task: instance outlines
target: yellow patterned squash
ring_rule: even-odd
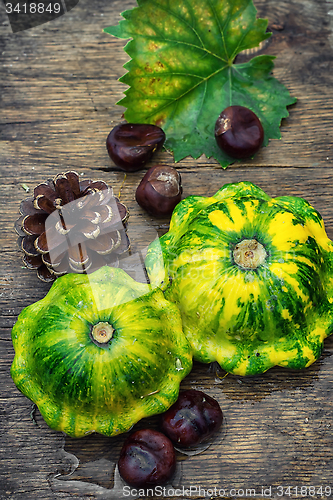
[[[260,374],[275,365],[298,369],[307,367],[321,355],[324,338],[333,332],[333,246],[326,234],[321,215],[303,199],[289,196],[272,199],[258,187],[246,181],[224,186],[211,198],[191,196],[182,201],[173,212],[169,232],[150,246],[146,260],[146,265],[151,281],[166,288],[165,296],[177,304],[181,312],[184,331],[192,347],[195,359],[205,363],[216,361],[228,372],[240,375]]]
[[[138,283],[120,269],[104,267],[89,275],[69,274],[57,279],[44,299],[29,306],[22,311],[12,331],[15,355],[11,370],[12,378],[19,389],[37,405],[45,420],[52,429],[63,431],[72,437],[80,437],[93,432],[111,436],[127,431],[142,418],[163,412],[177,400],[181,380],[188,374],[192,366],[192,357],[189,345],[183,333],[180,313],[176,306],[164,298],[163,293],[159,289],[151,290],[148,285]]]

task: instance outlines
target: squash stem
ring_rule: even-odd
[[[107,322],[99,322],[93,326],[91,334],[92,335],[92,339],[98,344],[104,344],[108,343],[111,339],[113,335],[114,331],[114,328]]]
[[[256,269],[266,261],[267,254],[263,245],[254,239],[245,239],[238,243],[235,247],[233,253],[233,257],[236,264],[245,269]]]

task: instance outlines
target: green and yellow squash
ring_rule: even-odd
[[[163,412],[177,400],[181,380],[188,374],[192,366],[192,355],[187,341],[183,333],[180,314],[176,306],[164,298],[160,289],[153,290],[146,284],[137,283],[121,269],[103,267],[90,275],[69,274],[57,279],[44,299],[29,306],[22,311],[12,331],[15,354],[11,369],[11,375],[18,389],[36,404],[48,425],[53,429],[63,431],[72,437],[80,437],[93,432],[111,436],[127,431],[142,418]]]
[[[307,367],[320,356],[325,338],[333,332],[333,244],[327,237],[322,219],[318,212],[301,198],[285,196],[272,199],[258,187],[247,181],[224,186],[211,198],[191,196],[183,200],[174,210],[169,231],[150,246],[146,260],[146,265],[151,282],[164,288],[166,298],[176,303],[181,311],[184,331],[192,347],[195,359],[205,363],[216,361],[228,372],[240,375],[259,374],[276,365],[297,369]]]

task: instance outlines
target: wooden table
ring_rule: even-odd
[[[96,435],[78,441],[49,429],[32,403],[16,389],[9,372],[14,353],[11,341],[11,329],[23,307],[44,297],[51,285],[39,282],[35,273],[24,268],[13,228],[20,202],[26,195],[26,186],[30,188],[58,173],[73,169],[87,178],[99,178],[110,184],[130,210],[129,233],[136,245],[139,225],[161,234],[167,230],[168,220],[157,220],[146,215],[135,202],[134,192],[144,172],[127,175],[115,169],[106,152],[105,139],[111,128],[122,120],[122,108],[115,104],[121,97],[125,87],[116,80],[122,75],[127,56],[123,50],[124,42],[102,33],[103,28],[117,23],[121,12],[136,5],[134,0],[82,0],[75,8],[59,19],[27,31],[13,34],[6,20],[4,5],[0,4],[0,55],[2,68],[1,97],[1,172],[0,195],[2,214],[0,222],[1,259],[0,276],[1,316],[0,322],[1,424],[0,499],[22,499],[121,498],[119,478],[113,474],[123,437],[107,438]],[[252,497],[254,487],[259,497],[279,497],[280,487],[291,487],[291,498],[309,497],[322,498],[320,488],[333,487],[333,407],[332,403],[333,341],[332,337],[327,339],[321,358],[308,369],[295,373],[279,368],[272,369],[262,376],[243,378],[231,375],[225,376],[213,366],[197,364],[181,385],[204,390],[219,401],[225,416],[225,425],[207,451],[197,455],[180,457],[173,486],[191,488],[183,498],[221,497],[223,487],[230,496]],[[282,140],[273,140],[250,161],[243,161],[223,170],[212,158],[186,159],[177,164],[183,180],[184,195],[212,195],[224,183],[245,180],[252,181],[272,196],[295,195],[304,197],[322,214],[329,237],[333,239],[333,150],[333,92],[333,4],[331,0],[255,0],[259,15],[268,18],[273,35],[261,53],[276,55],[274,74],[299,100],[281,126]],[[173,164],[173,158],[165,150],[155,157],[154,163]],[[172,490],[167,490],[164,497],[174,498]],[[314,485],[317,490],[300,490]]]

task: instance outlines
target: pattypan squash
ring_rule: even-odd
[[[181,380],[188,374],[192,366],[192,357],[189,345],[183,333],[180,314],[177,307],[165,299],[161,290],[153,290],[146,284],[136,282],[122,270],[105,266],[89,275],[69,274],[57,279],[44,299],[29,306],[22,311],[12,331],[15,354],[11,369],[11,375],[18,389],[36,404],[48,425],[53,429],[62,431],[73,437],[80,437],[93,432],[111,436],[127,431],[142,418],[163,412],[177,400]]]
[[[165,289],[165,296],[177,304],[181,312],[184,331],[194,351],[194,359],[205,363],[217,361],[225,371],[239,375],[259,374],[276,365],[297,369],[307,367],[320,356],[325,338],[333,332],[333,244],[327,237],[321,216],[309,203],[299,197],[285,196],[272,199],[258,187],[248,182],[224,185],[213,197],[190,196],[178,204],[173,212],[169,231],[150,246],[146,259],[146,267],[152,283],[158,284]]]

